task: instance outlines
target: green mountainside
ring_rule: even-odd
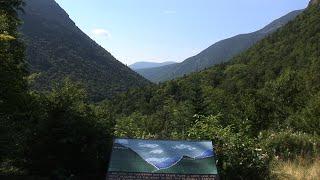
[[[141,87],[150,83],[139,75],[118,61],[108,52],[101,47],[80,30],[69,17],[67,13],[53,0],[28,0],[24,9],[25,13],[21,13],[23,24],[21,30],[25,38],[27,46],[27,60],[30,65],[30,70],[34,73],[40,73],[34,76],[36,80],[34,88],[38,90],[47,90],[51,88],[54,82],[61,82],[64,78],[68,77],[85,85],[91,99],[95,101],[99,101],[108,98],[117,93],[122,92],[132,87]]]
[[[144,88],[140,91],[132,91],[121,97],[122,99],[117,101],[121,111],[130,114],[133,112],[140,112],[144,114],[150,114],[157,113],[166,106],[175,104],[190,107],[194,109],[189,113],[214,114],[222,114],[226,124],[237,124],[241,121],[247,121],[253,130],[258,132],[264,129],[285,127],[289,125],[306,132],[312,132],[319,133],[319,130],[315,129],[319,123],[317,119],[318,113],[310,115],[311,111],[316,111],[319,97],[320,83],[320,43],[320,13],[318,8],[311,7],[306,11],[300,15],[293,21],[270,36],[264,39],[245,52],[234,58],[230,62],[215,66],[209,69],[189,76],[148,88]],[[134,101],[136,103],[130,103],[130,107],[124,105]],[[295,124],[298,120],[302,123]],[[146,112],[143,108],[148,107]]]
[[[161,82],[173,79],[187,75],[193,72],[197,72],[203,70],[212,66],[220,63],[229,61],[233,57],[237,55],[246,50],[262,39],[275,31],[293,19],[303,11],[299,10],[298,11],[294,11],[274,21],[262,29],[252,33],[238,35],[218,42],[209,47],[195,56],[191,57],[180,63],[176,64],[169,65],[156,68],[143,69],[135,70],[140,74],[146,78],[153,82]]]

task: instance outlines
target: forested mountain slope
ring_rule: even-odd
[[[293,19],[303,11],[299,10],[298,11],[294,11],[274,21],[262,29],[258,31],[251,33],[247,34],[243,34],[220,41],[214,44],[197,55],[189,58],[179,64],[175,64],[161,67],[157,68],[145,69],[138,70],[137,72],[146,78],[154,82],[161,82],[183,76],[191,73],[200,71],[217,64],[228,61],[233,57],[246,50],[263,38],[272,33]]]
[[[140,112],[144,114],[151,114],[163,111],[164,105],[169,102],[172,109],[179,108],[182,102],[187,103],[187,107],[192,108],[188,111],[192,114],[222,114],[226,124],[237,124],[243,121],[250,124],[252,130],[258,132],[269,127],[278,128],[289,125],[306,132],[320,133],[315,127],[319,127],[320,123],[317,119],[320,113],[305,115],[309,113],[314,112],[319,108],[320,86],[320,10],[314,7],[311,7],[293,21],[270,36],[264,39],[245,52],[234,58],[228,63],[217,65],[207,70],[184,77],[177,80],[167,82],[160,85],[142,89],[141,91],[132,91],[122,96],[122,100],[118,100],[120,109],[124,113],[129,115],[133,112]],[[302,123],[293,123],[297,120]],[[136,102],[131,104],[128,102]]]
[[[150,83],[139,75],[118,61],[108,52],[92,40],[78,28],[65,11],[53,0],[26,0],[25,13],[20,14],[24,23],[21,30],[25,38],[27,46],[27,60],[33,73],[40,73],[39,77],[36,78],[35,89],[40,90],[46,90],[51,88],[54,81],[61,82],[65,77],[69,77],[74,80],[82,82],[85,85],[91,99],[97,101],[110,97],[118,92],[122,92],[131,87],[138,87]]]

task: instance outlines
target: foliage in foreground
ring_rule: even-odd
[[[49,176],[53,178],[64,179],[71,176],[82,176],[93,175],[103,177],[105,172],[112,141],[113,125],[111,113],[102,105],[94,105],[88,104],[86,98],[84,90],[78,85],[66,80],[63,84],[59,85],[50,93],[44,94],[33,92],[29,93],[30,99],[28,106],[27,104],[29,116],[24,124],[24,128],[18,132],[24,137],[20,138],[16,147],[20,150],[13,153],[14,157],[7,156],[1,162],[0,175],[8,175],[41,176],[45,177]]]
[[[112,122],[106,120],[110,117],[107,111],[103,111],[100,107],[87,104],[85,94],[83,89],[67,80],[62,87],[55,88],[49,95],[36,95],[37,105],[38,105],[36,121],[30,129],[26,143],[28,149],[25,156],[27,164],[26,168],[31,174],[40,175],[52,175],[56,174],[68,176],[72,174],[80,175],[83,174],[99,174],[103,172],[107,163],[107,159],[112,140]]]

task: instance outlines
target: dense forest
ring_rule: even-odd
[[[21,22],[17,13],[23,9],[23,0],[0,1],[0,146],[0,178],[45,179],[104,179],[113,137],[123,137],[153,139],[207,139],[213,141],[217,155],[217,165],[222,179],[276,179],[278,175],[273,168],[282,162],[303,159],[307,165],[319,161],[320,137],[320,16],[319,3],[314,3],[293,21],[258,43],[247,51],[234,58],[230,62],[217,65],[207,70],[172,81],[130,90],[111,99],[92,104],[87,95],[84,85],[67,78],[47,92],[39,92],[30,88],[33,79],[28,69],[25,52],[26,46],[17,30]]]

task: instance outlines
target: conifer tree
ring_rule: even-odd
[[[27,92],[27,83],[25,77],[27,76],[27,72],[24,53],[25,49],[24,45],[19,38],[18,27],[20,23],[18,16],[18,11],[22,9],[23,1],[21,0],[0,0],[0,73],[0,144],[0,162],[2,163],[3,159],[7,159],[8,156],[16,156],[15,152],[19,149],[17,141],[22,137],[21,133],[22,123],[25,119],[23,117],[25,113]]]

